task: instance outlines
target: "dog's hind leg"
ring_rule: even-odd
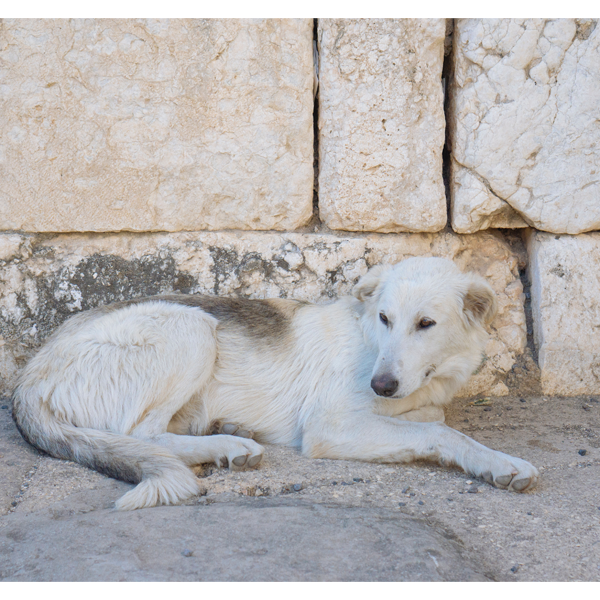
[[[220,466],[228,466],[232,470],[240,470],[246,467],[255,467],[262,459],[264,448],[252,440],[225,435],[202,436],[179,435],[172,433],[164,433],[170,415],[169,411],[154,410],[147,414],[145,419],[130,433],[131,437],[146,443],[152,448],[161,447],[166,455],[172,457],[173,461],[171,468],[163,469],[155,473],[151,465],[146,471],[140,483],[116,502],[115,507],[119,510],[131,510],[161,504],[172,504],[197,494],[199,490],[197,479],[191,468],[196,465],[213,462]]]
[[[166,434],[169,422],[211,379],[217,354],[216,341],[217,320],[199,310],[157,300],[93,315],[86,321],[76,317],[59,331],[28,365],[21,377],[13,396],[14,418],[25,438],[39,448],[58,458],[73,460],[111,476],[139,484],[116,503],[116,508],[129,510],[161,504],[174,504],[199,492],[198,479],[181,458],[160,444],[160,434]],[[256,454],[255,449],[230,445],[221,450],[231,460]],[[218,453],[196,453],[210,460]]]
[[[210,435],[220,434],[231,435],[244,438],[251,439],[254,437],[254,432],[243,428],[237,424],[231,423],[224,423],[220,420],[216,420],[211,423],[210,430]]]
[[[208,463],[214,463],[218,466],[228,467],[232,470],[238,470],[248,467],[254,467],[259,464],[263,456],[264,448],[257,443],[250,439],[236,437],[228,435],[195,436],[164,433],[145,438],[149,442],[166,448],[186,465],[191,466]]]

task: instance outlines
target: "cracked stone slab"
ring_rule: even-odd
[[[286,230],[303,226],[312,216],[313,172],[313,19],[190,19],[4,20],[0,26],[1,109],[0,114],[0,229],[30,231],[169,231],[232,228]]]
[[[446,224],[447,213],[442,173],[442,152],[445,134],[444,100],[441,79],[444,54],[445,19],[319,19],[319,216],[330,229],[385,232],[433,232],[441,230]]]
[[[395,263],[412,256],[441,256],[454,260],[461,269],[475,271],[487,279],[497,293],[499,312],[493,323],[482,366],[463,391],[467,396],[483,392],[498,395],[509,393],[505,379],[526,347],[526,333],[522,283],[518,274],[524,259],[499,236],[486,232],[471,236],[461,236],[448,232],[436,234],[350,235],[241,232],[199,232],[167,234],[77,234],[48,236],[28,234],[0,234],[0,383],[9,391],[18,370],[53,330],[67,318],[78,311],[129,298],[170,292],[197,293],[262,298],[286,297],[310,301],[327,302],[351,292],[353,286],[369,267],[379,263]]]
[[[583,234],[576,236],[563,235],[559,236],[536,232],[529,235],[528,242],[530,265],[532,308],[536,344],[539,350],[539,362],[543,393],[570,396],[581,394],[600,394],[600,233]]]
[[[487,581],[487,577],[478,571],[477,564],[461,545],[419,519],[408,517],[396,511],[256,499],[222,505],[163,507],[141,510],[131,513],[116,513],[107,510],[61,515],[53,519],[32,514],[22,519],[16,514],[6,517],[5,527],[0,530],[0,579],[7,581]],[[318,530],[319,544],[313,543]]]
[[[454,75],[450,90],[449,124],[451,136],[451,208],[453,229],[460,233],[470,233],[491,227],[514,228],[530,226],[549,232],[574,234],[600,229],[600,146],[597,142],[600,138],[600,30],[595,19],[457,19],[454,32]]]

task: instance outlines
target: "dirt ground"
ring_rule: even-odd
[[[542,477],[536,489],[520,495],[494,488],[457,470],[424,463],[401,465],[306,459],[293,449],[268,446],[263,464],[257,470],[235,473],[210,467],[200,471],[206,494],[181,505],[118,514],[110,507],[131,486],[107,478],[78,465],[39,454],[21,439],[11,420],[9,399],[0,401],[0,580],[405,580],[600,581],[600,399],[596,397],[491,398],[487,406],[474,406],[470,400],[456,400],[447,411],[447,423],[487,446],[528,460],[539,468]]]

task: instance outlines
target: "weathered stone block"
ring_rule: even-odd
[[[528,248],[530,259],[531,290],[535,340],[538,347],[542,389],[543,393],[569,396],[583,394],[600,394],[600,233],[586,234],[575,236],[556,236],[543,233],[530,233],[528,240]]]
[[[201,20],[101,20],[4,20],[0,27],[0,181],[0,229],[32,231],[169,231],[231,228],[248,229],[292,229],[304,225],[312,216],[313,160],[313,19]]]
[[[600,179],[598,173],[600,158],[600,59],[600,30],[595,19],[459,19],[456,23],[454,37],[454,76],[450,91],[449,125],[451,130],[452,158],[452,227],[459,233],[470,233],[490,227],[523,227],[528,225],[546,231],[572,234],[600,229]]]
[[[0,265],[0,383],[9,389],[17,370],[39,345],[58,325],[75,312],[118,300],[173,291],[255,297],[286,297],[322,302],[350,293],[354,284],[373,264],[394,263],[411,256],[440,256],[452,259],[464,270],[476,271],[488,280],[498,294],[499,312],[493,323],[483,365],[463,393],[469,395],[484,392],[498,395],[507,394],[506,377],[525,347],[526,337],[522,287],[518,272],[519,258],[501,238],[487,232],[467,237],[451,234],[376,235],[344,237],[327,234],[206,232],[202,233],[97,235],[87,234],[48,236],[0,234],[0,248],[4,248]]]
[[[445,19],[319,19],[319,142],[319,207],[321,219],[329,228],[358,231],[397,232],[433,232],[441,230],[446,224],[446,204],[442,174],[442,150],[444,145],[445,125],[441,79],[444,51]]]

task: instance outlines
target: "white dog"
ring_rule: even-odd
[[[495,293],[481,277],[461,273],[451,261],[437,258],[411,258],[393,266],[379,266],[370,270],[354,288],[354,295],[324,306],[283,299],[255,300],[176,295],[137,299],[80,313],[61,325],[23,371],[14,394],[14,419],[26,440],[55,457],[72,460],[119,479],[139,484],[115,504],[121,510],[175,503],[198,493],[198,480],[189,466],[212,462],[235,469],[257,466],[265,449],[250,438],[253,430],[258,441],[298,447],[308,457],[402,463],[422,458],[456,466],[499,487],[521,492],[535,486],[539,473],[529,462],[489,449],[443,424],[443,407],[479,365],[487,335],[483,326],[496,315]]]

